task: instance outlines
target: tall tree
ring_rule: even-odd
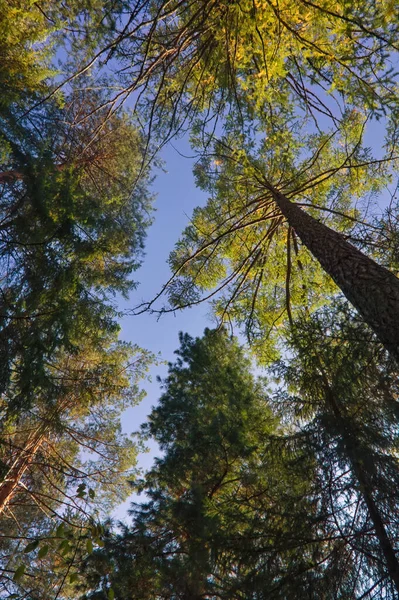
[[[233,121],[226,136],[207,150],[205,156],[196,168],[197,182],[212,195],[206,206],[197,210],[170,260],[174,275],[169,288],[173,306],[183,306],[199,300],[203,291],[208,289],[210,298],[222,290],[224,294],[217,303],[219,315],[232,316],[245,324],[250,333],[261,338],[260,347],[273,327],[284,319],[295,320],[296,308],[304,303],[311,305],[318,302],[326,292],[334,289],[314,262],[310,262],[309,252],[319,261],[320,265],[357,309],[393,355],[398,358],[397,305],[399,286],[396,276],[347,240],[346,236],[352,237],[355,244],[362,241],[362,236],[367,228],[360,211],[352,207],[355,199],[361,202],[377,192],[386,181],[387,171],[380,161],[371,159],[368,149],[361,149],[364,122],[352,111],[345,115],[346,125],[328,135],[307,132],[307,118],[296,117],[294,104],[283,115],[267,116],[254,125],[248,125],[248,132],[242,136]],[[266,131],[267,138],[257,142],[261,129]],[[276,145],[281,140],[282,147],[271,146],[272,139]]]
[[[255,139],[263,136],[263,151],[272,151],[280,144],[278,153],[287,153],[286,169],[276,177],[262,166],[257,197],[270,199],[292,229],[376,332],[389,350],[398,356],[397,306],[399,293],[396,278],[354,249],[343,237],[320,226],[289,201],[299,197],[319,208],[335,209],[335,195],[346,195],[357,179],[359,184],[351,205],[368,191],[383,187],[382,176],[377,181],[368,167],[396,161],[398,112],[394,67],[397,48],[397,25],[390,1],[376,7],[372,2],[351,8],[344,2],[334,6],[327,0],[319,3],[288,0],[278,6],[271,2],[218,3],[206,1],[196,4],[180,2],[175,5],[163,0],[132,5],[127,22],[112,20],[106,43],[93,45],[92,56],[78,72],[83,73],[95,64],[115,58],[122,62],[121,75],[127,86],[115,96],[98,104],[112,113],[129,94],[141,88],[137,102],[143,109],[150,128],[161,134],[163,140],[195,121],[194,129],[201,131],[207,148],[216,128],[232,121],[241,133]],[[305,146],[303,131],[278,127],[277,133],[270,131],[291,104],[291,115],[307,120],[313,153],[304,161],[293,160],[287,147],[288,138]],[[387,141],[385,156],[374,159],[360,148],[368,120],[382,116],[387,125]],[[346,150],[340,163],[331,160],[330,141],[334,139]],[[245,277],[250,263],[259,271],[254,255],[248,255],[239,275]],[[292,274],[290,250],[287,246],[286,279]],[[336,188],[326,195],[325,180],[332,178]],[[235,223],[241,228],[247,213],[238,212]],[[358,129],[357,141],[349,139],[350,128]],[[251,201],[252,208],[260,212],[264,203]],[[351,182],[342,191],[342,181],[347,174]],[[346,206],[344,212],[352,220],[351,208]],[[204,248],[200,243],[194,250],[202,254]],[[374,185],[364,189],[364,183],[372,181]],[[288,300],[286,310],[291,317]],[[230,190],[237,183],[230,181]],[[257,246],[256,255],[262,250]]]
[[[52,394],[50,399],[38,389],[34,407],[4,424],[1,457],[4,480],[0,484],[0,519],[11,510],[14,502],[20,507],[24,504],[23,500],[31,498],[40,507],[40,492],[36,487],[35,472],[41,473],[47,482],[46,487],[51,489],[53,476],[55,476],[53,490],[58,497],[58,485],[67,480],[72,487],[75,481],[86,484],[86,478],[93,489],[100,484],[101,489],[97,496],[104,495],[102,511],[107,507],[106,496],[119,498],[119,490],[123,496],[124,483],[123,466],[124,461],[134,463],[135,445],[120,434],[119,416],[123,409],[141,398],[136,386],[137,378],[142,375],[147,363],[147,355],[139,353],[133,359],[133,349],[116,341],[112,344],[104,338],[101,350],[91,348],[89,343],[82,342],[80,353],[60,357],[46,368],[53,374]],[[77,457],[77,451],[83,452],[83,457]],[[8,410],[3,400],[3,411]],[[68,442],[72,450],[67,450]],[[119,474],[123,479],[118,482]]]
[[[225,281],[238,284],[224,304],[234,313],[233,305],[250,279],[255,290],[264,273],[265,258],[272,235],[280,233],[286,247],[284,274],[277,287],[288,290],[295,265],[291,258],[294,232],[360,312],[390,351],[397,357],[399,336],[397,320],[399,285],[395,277],[346,241],[339,225],[332,223],[334,231],[320,225],[315,217],[322,210],[344,212],[349,223],[360,217],[358,200],[383,188],[397,159],[397,127],[398,107],[395,89],[396,23],[390,2],[377,6],[367,2],[352,8],[343,2],[333,6],[326,0],[320,3],[287,1],[277,6],[274,2],[180,3],[151,2],[143,6],[152,17],[147,21],[140,12],[131,11],[131,19],[115,41],[113,52],[124,64],[123,74],[130,82],[125,94],[143,84],[139,99],[150,126],[165,139],[184,128],[191,128],[208,158],[224,164],[229,157],[235,165],[252,166],[252,174],[240,172],[228,176],[227,169],[222,169],[219,191],[213,187],[213,196],[204,217],[209,223],[209,230],[201,231],[201,217],[193,220],[200,230],[188,236],[186,252],[176,252],[172,266],[185,274],[190,257],[196,262],[190,274],[199,286],[217,288],[223,281],[215,276],[226,272],[221,265],[230,264]],[[383,116],[387,135],[385,154],[373,157],[362,145],[369,121]],[[234,261],[228,251],[224,254],[223,236],[235,237],[235,247],[239,247],[251,226],[257,233],[240,261]],[[227,141],[233,152],[227,152],[217,144],[213,148],[216,133],[229,134]],[[271,305],[267,325],[280,321],[284,306],[280,310]],[[180,296],[189,286],[189,276],[173,297],[175,306],[182,306]],[[203,286],[203,271],[213,272],[211,285]],[[265,154],[272,155],[278,164],[277,170],[264,160]],[[149,33],[142,48],[142,27]],[[210,180],[215,177],[215,169],[208,168]],[[290,299],[286,299],[286,310],[290,318]],[[223,209],[219,192],[224,184]],[[205,258],[209,258],[206,270],[200,267]],[[240,151],[243,145],[247,150],[244,157]],[[188,302],[198,299],[194,292]]]
[[[330,137],[323,134],[306,133],[307,121],[295,118],[293,105],[286,114],[264,124],[269,138],[277,140],[286,138],[285,146],[272,148],[263,140],[256,142],[257,126],[249,128],[248,135],[240,135],[233,122],[227,137],[216,143],[196,167],[197,182],[212,195],[205,207],[197,209],[170,259],[174,275],[166,287],[174,306],[183,306],[200,301],[204,291],[210,291],[206,297],[216,297],[216,310],[221,318],[232,317],[245,326],[250,337],[258,343],[258,351],[273,355],[271,331],[288,319],[291,323],[302,305],[314,306],[337,290],[325,273],[329,274],[393,354],[397,357],[397,324],[395,302],[399,282],[395,275],[347,241],[347,236],[361,242],[365,227],[359,211],[351,208],[351,200],[356,197],[360,200],[379,189],[385,180],[385,170],[368,159],[368,151],[360,149],[359,144],[362,134],[362,125],[355,115],[347,115],[347,131],[336,132],[338,149]],[[297,205],[270,182],[278,181],[291,197],[302,196]],[[310,257],[309,251],[321,262],[325,274]],[[340,167],[346,164],[350,166],[343,172]]]
[[[289,360],[277,370],[283,376],[290,392],[283,400],[280,409],[287,419],[289,413],[301,419],[316,451],[325,485],[324,502],[329,508],[333,527],[338,529],[349,553],[355,553],[359,569],[359,579],[365,583],[372,582],[372,589],[385,597],[396,597],[399,589],[399,565],[396,548],[398,534],[395,516],[398,509],[397,479],[398,475],[396,460],[398,406],[397,397],[397,366],[390,360],[372,333],[346,305],[339,303],[327,310],[320,311],[311,318],[307,316],[295,330],[291,349],[294,353]]]
[[[207,331],[202,339],[194,339],[182,335],[178,361],[170,366],[160,403],[153,411],[143,431],[156,439],[164,452],[139,487],[148,498],[132,510],[133,526],[105,538],[105,547],[95,552],[87,564],[86,577],[90,592],[85,596],[94,599],[106,598],[110,587],[116,599],[151,598],[161,597],[173,599],[238,598],[350,598],[346,590],[352,589],[356,578],[356,565],[351,558],[341,553],[342,542],[323,526],[323,513],[319,511],[316,488],[312,480],[315,474],[312,452],[302,446],[300,436],[284,437],[283,427],[271,412],[264,383],[254,379],[250,372],[250,363],[236,343],[223,332]]]
[[[121,434],[120,413],[127,404],[140,398],[133,380],[141,372],[140,359],[137,364],[129,347],[117,342],[118,327],[114,296],[127,294],[135,285],[130,277],[142,258],[143,242],[151,205],[148,170],[142,168],[142,138],[131,115],[123,111],[111,117],[98,106],[107,103],[107,80],[85,72],[78,83],[73,75],[67,88],[55,98],[54,54],[66,48],[70,53],[61,70],[69,74],[108,35],[124,4],[79,1],[68,4],[11,2],[0,5],[3,28],[0,37],[3,60],[0,75],[5,91],[0,107],[0,268],[1,288],[0,311],[0,467],[1,564],[4,574],[0,593],[4,596],[59,597],[76,556],[82,556],[81,545],[91,544],[90,532],[96,508],[109,509],[127,494],[136,456],[136,444]],[[51,558],[54,576],[44,583],[44,574]],[[66,524],[68,534],[58,532],[59,522]]]
[[[290,360],[274,364],[275,373],[285,385],[273,390],[274,401],[269,404],[264,389],[254,382],[239,350],[221,332],[207,332],[201,341],[183,337],[178,364],[172,365],[159,406],[154,409],[144,430],[153,435],[165,452],[140,486],[148,498],[133,509],[133,526],[105,537],[105,548],[97,550],[87,564],[87,583],[91,592],[86,597],[105,600],[110,587],[116,598],[255,598],[366,598],[378,596],[395,599],[397,594],[396,516],[398,508],[396,451],[398,410],[397,393],[397,368],[372,333],[343,302],[298,322],[292,341]]]
[[[90,112],[92,92],[74,92],[63,110],[50,103],[21,122],[12,114],[1,124],[7,155],[3,161],[2,172],[8,174],[2,185],[1,206],[0,272],[3,280],[0,312],[2,345],[1,388],[5,394],[10,384],[14,388],[8,410],[17,411],[34,403],[37,385],[42,391],[47,384],[51,394],[52,376],[45,364],[56,359],[59,351],[75,352],[79,349],[82,337],[92,340],[93,348],[101,347],[105,333],[117,330],[116,313],[109,299],[116,293],[126,294],[135,286],[129,277],[139,263],[151,200],[146,190],[147,174],[141,172],[141,142],[137,131],[128,115],[121,115],[107,122],[95,139],[90,138],[94,119],[98,124],[103,117],[91,117],[91,123],[73,127],[73,115]]]
[[[90,535],[96,512],[104,518],[116,504],[124,500],[130,492],[130,480],[134,479],[137,447],[133,440],[121,433],[120,415],[122,410],[142,399],[136,384],[147,365],[147,357],[138,352],[135,357],[130,346],[107,342],[104,338],[102,350],[93,350],[88,343],[82,343],[80,354],[65,356],[47,367],[54,372],[51,406],[47,396],[40,397],[39,389],[34,408],[3,426],[0,455],[3,479],[0,483],[1,564],[8,572],[25,565],[25,575],[12,584],[6,581],[4,592],[17,586],[20,594],[24,590],[43,598],[53,596],[68,569],[68,560],[72,561],[72,573],[76,573],[82,553],[78,546],[100,535]],[[64,523],[68,534],[55,532],[59,524]],[[44,556],[49,568],[43,582]]]

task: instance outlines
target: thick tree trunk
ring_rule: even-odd
[[[332,278],[347,298],[359,312],[390,353],[399,361],[399,279],[392,273],[365,255],[344,239],[342,235],[329,228],[315,219],[293,203],[276,189],[270,186],[275,201],[288,222],[302,242],[320,263],[323,268]]]

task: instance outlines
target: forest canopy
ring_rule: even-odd
[[[91,600],[341,599],[396,599],[399,593],[398,526],[398,410],[399,312],[397,179],[399,151],[398,55],[399,21],[395,0],[311,0],[111,0],[75,0],[68,2],[0,0],[0,521],[0,598]],[[153,178],[160,170],[162,156],[182,138],[194,157],[193,184],[206,194],[206,202],[195,209],[169,256],[159,254],[159,264],[169,261],[170,278],[158,284],[156,296],[138,300],[136,271],[145,260],[145,235],[153,219]],[[196,338],[185,332],[146,423],[123,428],[123,411],[142,400],[141,382],[154,358],[150,351],[122,340],[121,317],[133,324],[145,314],[156,320],[207,302],[215,326]],[[159,456],[144,474],[137,470],[137,458],[148,440],[159,445]],[[123,524],[114,523],[111,511],[134,491],[142,494]]]

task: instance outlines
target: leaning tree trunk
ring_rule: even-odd
[[[292,202],[276,189],[270,186],[274,200],[292,228],[304,244],[342,291],[346,297],[362,316],[365,321],[372,329],[390,353],[399,361],[399,279],[391,272],[368,257],[343,238],[343,236],[318,221]]]
[[[367,475],[363,468],[361,458],[358,457],[356,451],[351,447],[347,441],[346,447],[353,471],[358,482],[360,491],[368,510],[371,521],[382,552],[384,556],[389,575],[395,586],[397,592],[399,593],[399,563],[396,551],[389,537],[380,511],[374,499],[372,487],[370,486]]]
[[[365,503],[373,526],[375,535],[385,560],[389,576],[394,584],[397,591],[399,594],[399,563],[397,555],[393,545],[389,537],[382,515],[374,498],[374,491],[370,481],[369,474],[364,468],[356,437],[352,432],[348,431],[347,420],[342,413],[333,391],[330,386],[328,379],[319,359],[319,368],[322,376],[327,404],[334,415],[338,431],[343,442],[346,452],[348,461],[350,465],[354,476],[359,486],[359,492]]]
[[[8,505],[11,501],[22,482],[24,474],[30,467],[46,438],[45,433],[45,429],[40,426],[32,437],[26,444],[24,448],[20,451],[18,456],[10,467],[4,479],[0,484],[0,515],[4,512]]]
[[[20,488],[24,489],[23,484],[24,476],[28,470],[32,468],[32,464],[43,445],[48,441],[51,430],[51,424],[53,421],[54,417],[62,415],[65,410],[73,403],[73,398],[67,397],[60,400],[58,405],[52,411],[42,418],[43,420],[29,436],[24,445],[19,451],[17,456],[10,466],[4,480],[0,482],[0,516],[2,515]]]

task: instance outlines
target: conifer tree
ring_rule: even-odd
[[[373,334],[343,301],[310,317],[305,316],[294,330],[291,347],[292,357],[276,369],[284,379],[289,394],[283,397],[279,411],[287,418],[291,415],[303,423],[302,428],[316,454],[321,469],[320,476],[325,487],[322,495],[331,526],[339,533],[348,553],[358,565],[360,591],[365,594],[369,586],[380,597],[395,598],[399,588],[399,566],[396,549],[398,534],[396,519],[399,498],[397,492],[398,471],[396,461],[398,407],[397,394],[397,366],[387,355]]]
[[[135,285],[130,277],[142,259],[143,242],[152,199],[148,191],[148,170],[142,168],[143,143],[132,115],[124,110],[111,117],[99,105],[106,104],[108,80],[86,72],[77,80],[74,76],[61,94],[55,94],[55,52],[68,48],[68,60],[60,66],[67,75],[105,39],[123,7],[121,2],[105,8],[103,2],[77,1],[66,7],[62,4],[13,2],[0,4],[2,61],[0,77],[5,86],[0,109],[0,268],[1,286],[0,309],[0,519],[1,523],[0,560],[4,572],[0,592],[4,596],[55,598],[76,573],[76,563],[100,535],[94,532],[97,508],[107,511],[127,496],[136,458],[136,445],[121,433],[120,416],[123,409],[141,397],[135,384],[149,358],[147,354],[119,342],[115,294],[127,295]]]
[[[284,320],[295,320],[297,289],[291,290],[294,278],[315,282],[299,302],[317,303],[330,277],[366,320],[392,354],[398,358],[399,332],[397,328],[399,289],[397,278],[356,246],[359,236],[350,228],[354,223],[365,224],[369,200],[388,185],[397,165],[398,108],[395,77],[397,23],[391,3],[364,2],[352,7],[345,2],[286,2],[220,2],[180,3],[150,2],[143,7],[150,17],[142,25],[147,35],[143,49],[140,23],[143,13],[133,11],[127,27],[115,42],[114,55],[122,60],[127,93],[142,86],[138,101],[153,133],[164,141],[177,132],[190,130],[195,148],[203,158],[196,170],[200,185],[212,193],[207,206],[196,213],[170,261],[176,278],[169,287],[173,308],[199,301],[200,297],[214,297],[222,287],[226,293],[218,308],[221,315],[236,318],[261,338],[259,348],[270,338],[269,331]],[[386,134],[385,146],[373,156],[364,138],[373,119],[379,119]],[[268,305],[260,299],[264,282],[275,282],[275,299],[267,289]],[[353,236],[355,246],[347,241],[346,235]],[[297,248],[302,257],[293,261]],[[247,304],[245,317],[241,305]],[[308,252],[317,260],[310,262]]]
[[[203,338],[195,340],[186,335],[182,336],[177,362],[169,366],[169,376],[164,382],[164,392],[143,430],[159,443],[164,454],[147,474],[140,487],[147,497],[132,509],[133,525],[105,537],[105,547],[95,552],[88,561],[85,573],[88,587],[85,598],[104,600],[111,589],[117,600],[167,598],[173,599],[238,598],[350,598],[348,591],[355,586],[357,559],[342,553],[343,541],[324,522],[324,507],[319,502],[314,457],[311,449],[302,444],[301,436],[287,432],[271,411],[265,386],[250,373],[250,363],[236,342],[228,338],[225,332],[206,331]]]

